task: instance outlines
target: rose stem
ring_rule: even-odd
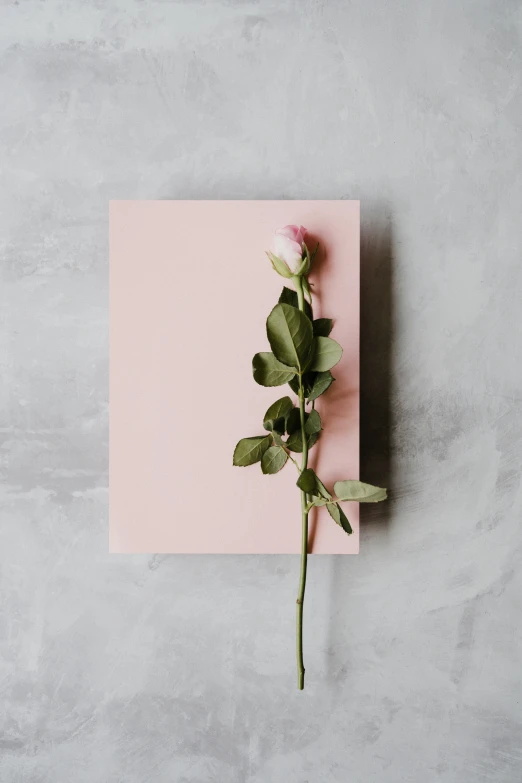
[[[303,658],[303,614],[307,569],[308,529],[307,495],[301,490],[302,528],[300,575],[298,595],[296,605],[296,645],[298,680],[298,689],[303,691],[305,672]],[[299,405],[302,443],[303,449],[302,453],[301,472],[307,468],[308,452],[308,447],[305,429],[305,397],[301,374],[299,374]],[[296,276],[295,283],[297,292],[299,309],[304,313],[304,294],[301,276]]]

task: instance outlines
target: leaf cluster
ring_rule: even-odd
[[[331,494],[316,474],[313,469],[307,467],[300,475],[297,481],[297,486],[304,492],[309,500],[307,506],[308,510],[315,506],[326,506],[328,512],[333,519],[348,535],[353,532],[349,521],[340,505],[344,501],[369,502],[378,502],[387,498],[387,490],[355,480],[338,481],[334,485],[335,497]]]
[[[243,467],[260,462],[263,473],[276,473],[284,467],[291,452],[300,454],[303,450],[303,442],[301,430],[300,412],[289,397],[285,396],[272,404],[266,412],[263,418],[263,427],[270,434],[241,439],[236,446],[233,458],[233,465]],[[309,449],[316,443],[322,428],[320,414],[316,409],[304,414],[304,425],[307,444]]]
[[[305,313],[299,311],[296,292],[286,287],[282,291],[279,301],[268,317],[266,325],[267,336],[271,351],[258,353],[253,358],[252,364],[254,380],[262,386],[279,386],[288,382],[294,393],[299,394],[299,378],[303,384],[306,401],[312,402],[328,389],[334,379],[330,371],[338,362],[342,355],[342,347],[329,336],[333,325],[332,320],[327,318],[313,319],[311,305],[305,300]]]
[[[278,302],[269,315],[266,324],[267,337],[272,351],[257,353],[252,359],[253,378],[259,384],[267,387],[278,386],[288,383],[295,394],[303,396],[305,404],[312,404],[311,410],[301,412],[287,395],[277,400],[268,408],[263,418],[264,434],[242,439],[236,445],[232,461],[235,466],[245,467],[259,462],[264,474],[277,474],[290,459],[299,468],[291,454],[303,452],[303,429],[308,449],[312,448],[319,438],[322,428],[320,413],[315,408],[315,400],[328,390],[334,380],[331,370],[339,361],[342,355],[342,347],[329,336],[332,329],[332,320],[327,318],[314,319],[310,303],[305,300],[305,313],[298,308],[297,292],[284,287]],[[333,496],[310,467],[300,471],[297,485],[305,495],[308,511],[314,506],[325,506],[333,519],[348,534],[352,533],[351,525],[340,505],[343,501],[377,502],[386,498],[386,490],[355,480],[335,482]]]

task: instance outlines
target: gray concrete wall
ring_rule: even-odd
[[[514,0],[351,0],[177,2],[20,0],[0,3],[1,302],[1,465],[0,780],[4,783],[399,783],[515,783],[522,778],[521,593],[522,340],[520,327],[522,182],[521,3]],[[360,198],[363,212],[363,391],[362,456],[364,478],[392,487],[392,502],[363,513],[361,556],[312,558],[306,612],[307,690],[295,691],[293,625],[298,562],[295,557],[109,556],[107,550],[108,466],[108,199],[113,198],[266,198]]]

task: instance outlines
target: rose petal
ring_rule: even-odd
[[[299,227],[296,225],[288,225],[284,227],[276,230],[276,235],[285,236],[290,239],[294,241],[299,241],[297,238],[299,234]]]
[[[301,246],[304,241],[307,231],[306,227],[300,226],[298,231],[298,235],[296,236],[296,240],[300,245],[301,243]]]
[[[285,236],[297,242],[302,246],[307,230],[305,227],[291,224],[277,230],[275,234]]]
[[[285,235],[276,232],[273,244],[273,251],[275,255],[287,263],[293,273],[301,261],[302,249],[300,244]]]

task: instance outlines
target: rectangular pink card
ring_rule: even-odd
[[[273,271],[265,253],[277,228],[290,224],[302,224],[310,231],[309,247],[321,243],[310,279],[314,292],[314,317],[334,318],[332,335],[344,348],[342,359],[332,371],[337,380],[317,402],[324,429],[309,461],[327,487],[341,479],[358,478],[359,462],[359,201],[115,201],[110,205],[110,548],[111,552],[204,553],[298,553],[300,549],[300,495],[296,486],[297,472],[290,460],[279,474],[263,476],[259,464],[244,468],[231,466],[235,444],[241,437],[263,435],[262,417],[271,403],[286,394],[296,399],[289,387],[263,388],[253,381],[251,363],[254,353],[270,350],[264,324],[286,281]],[[309,549],[314,553],[358,553],[358,504],[351,503],[344,506],[355,533],[348,537],[323,508],[311,513]]]

